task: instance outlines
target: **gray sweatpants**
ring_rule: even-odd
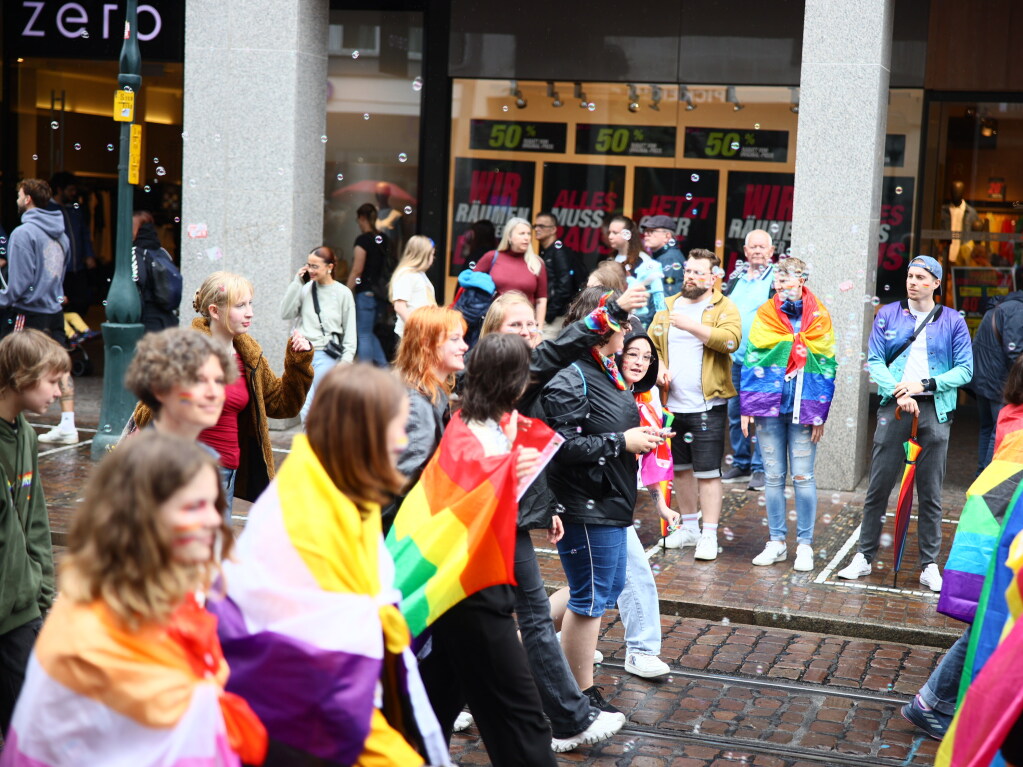
[[[917,439],[922,448],[916,464],[915,493],[919,508],[917,526],[921,568],[938,561],[941,543],[941,496],[946,467],[946,454],[953,414],[949,413],[946,422],[938,423],[933,397],[918,397],[917,401],[920,409]],[[912,418],[903,413],[900,420],[895,419],[896,405],[893,401],[878,409],[868,487],[864,507],[858,550],[869,561],[873,561],[877,552],[892,489],[901,481],[906,461],[903,444],[910,438]]]

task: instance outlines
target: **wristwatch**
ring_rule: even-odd
[[[929,378],[925,378],[920,381],[924,391],[936,391],[936,383],[935,379]]]

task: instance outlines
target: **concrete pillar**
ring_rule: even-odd
[[[290,324],[280,319],[278,307],[283,290],[307,255],[322,240],[324,145],[321,141],[326,117],[328,0],[189,0],[186,9],[183,150],[182,255],[184,293],[181,314],[183,326],[191,321],[193,293],[210,272],[226,269],[247,276],[255,285],[255,313],[252,335],[259,341],[272,368],[280,375]],[[206,237],[190,236],[197,226],[205,227]]]
[[[817,450],[816,477],[819,488],[853,490],[866,471],[867,428],[869,376],[864,373],[860,353],[865,351],[874,311],[869,299],[875,292],[875,286],[884,143],[886,129],[892,35],[893,0],[806,0],[801,75],[799,124],[796,157],[792,253],[812,264],[811,289],[821,297],[827,296],[838,339],[839,370],[836,393],[823,439]]]

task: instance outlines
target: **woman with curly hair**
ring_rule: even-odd
[[[269,433],[268,418],[286,419],[299,415],[312,381],[313,346],[298,331],[293,332],[286,349],[283,376],[278,378],[271,369],[259,345],[249,334],[253,316],[253,286],[249,280],[237,274],[221,271],[209,275],[196,292],[193,307],[200,316],[192,320],[192,330],[205,334],[234,358],[234,364],[240,375],[226,390],[225,403],[217,423],[200,434],[199,440],[220,453],[221,476],[225,487],[229,515],[234,495],[253,502],[274,477],[275,467]],[[149,423],[153,413],[145,403],[140,403],[133,414],[136,425],[141,428]]]
[[[151,430],[109,454],[95,471],[71,526],[68,551],[61,570],[61,593],[38,637],[0,764],[57,767],[87,764],[235,765],[261,762],[267,746],[266,731],[244,700],[223,690],[229,673],[216,632],[216,619],[204,610],[205,593],[232,545],[232,531],[222,515],[225,504],[215,461],[193,442]]]

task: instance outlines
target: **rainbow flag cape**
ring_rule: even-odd
[[[986,767],[1006,764],[998,752],[1006,736],[1023,712],[1023,640],[1023,623],[1017,620],[1023,612],[1023,535],[1017,533],[1009,547],[1004,566],[1012,575],[1004,592],[1008,613],[1001,629],[1001,641],[970,685],[943,740],[935,761],[936,767]]]
[[[640,479],[644,486],[668,482],[673,477],[673,464],[669,443],[667,440],[654,450],[639,457]],[[675,416],[662,407],[652,390],[634,395],[639,411],[641,426],[660,429],[669,427]]]
[[[445,431],[438,448],[400,508],[386,542],[395,563],[395,583],[402,593],[401,609],[414,636],[418,636],[441,615],[464,598],[492,585],[514,584],[514,555],[517,514],[516,451],[485,458],[478,440],[457,412]],[[514,446],[518,447],[527,432],[531,441],[555,435],[540,421],[519,416],[519,435]]]
[[[222,690],[228,671],[216,640],[215,619],[193,601],[176,611],[166,626],[147,625],[129,631],[101,601],[86,605],[61,598],[53,608],[37,640],[0,760],[2,767],[69,767],[81,765],[159,765],[163,767],[234,767],[241,764],[239,754],[251,763],[262,763],[267,747],[266,731],[244,701]]]
[[[793,417],[801,424],[825,423],[834,393],[837,364],[835,357],[835,337],[830,315],[812,292],[803,287],[801,330],[796,334],[788,316],[781,310],[782,296],[777,294],[758,309],[750,329],[740,383],[741,411],[744,416],[780,416],[784,381],[798,375]]]
[[[1023,430],[1008,434],[999,446],[992,461],[970,486],[943,574],[944,581],[937,607],[938,612],[968,623],[973,622],[993,553],[998,543],[1005,514],[1023,490]]]
[[[270,738],[330,762],[354,764],[369,750],[396,765],[421,764],[411,746],[388,727],[381,735],[378,688],[396,685],[400,697],[410,701],[429,764],[450,765],[447,747],[425,693],[409,643],[408,629],[396,607],[398,593],[392,588],[393,566],[382,543],[379,509],[363,514],[338,490],[314,454],[305,436],[299,435],[271,485],[254,504],[232,560],[223,564],[226,597],[209,605],[219,617],[220,638],[232,672],[229,689],[244,697],[265,723]],[[384,674],[387,654],[398,661],[400,680]]]

